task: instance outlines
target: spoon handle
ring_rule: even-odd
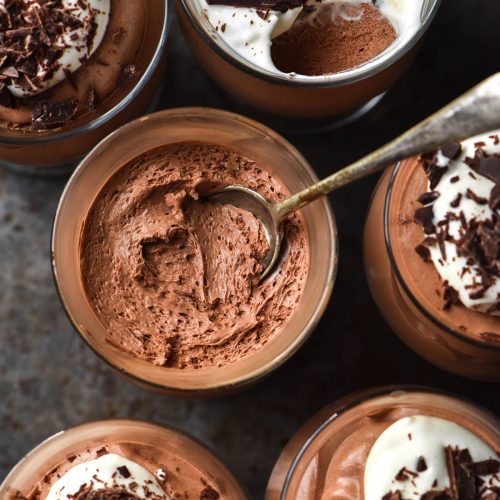
[[[429,117],[389,143],[343,169],[273,206],[277,217],[280,222],[286,215],[331,192],[369,174],[374,173],[400,160],[422,153],[432,152],[444,143],[462,140],[471,136],[489,131],[500,127],[500,73],[496,73]]]

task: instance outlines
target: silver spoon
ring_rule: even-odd
[[[209,194],[205,199],[222,204],[229,204],[250,212],[258,218],[264,227],[269,244],[269,249],[262,262],[264,269],[260,277],[261,281],[270,273],[279,256],[282,240],[280,225],[287,215],[303,207],[314,200],[365,176],[376,172],[403,159],[422,153],[432,152],[444,143],[461,140],[475,135],[493,130],[500,127],[500,73],[496,73],[431,116],[389,143],[332,175],[278,203],[270,203],[259,193],[249,188],[239,185],[230,185],[220,191]]]

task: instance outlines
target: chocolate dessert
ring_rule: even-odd
[[[243,500],[247,498],[238,482],[210,450],[188,436],[175,430],[139,421],[121,420],[110,420],[86,424],[57,434],[37,447],[15,467],[0,486],[0,499],[5,500],[229,500]]]
[[[499,272],[500,242],[498,184],[500,141],[495,131],[455,144],[446,145],[434,154],[408,159],[384,175],[375,192],[365,228],[365,260],[368,279],[375,299],[392,328],[411,347],[428,360],[452,372],[482,380],[500,381],[500,276]]]
[[[199,0],[204,13],[218,35],[234,50],[242,56],[263,69],[277,73],[288,73],[292,78],[296,75],[317,76],[333,74],[358,67],[382,53],[399,37],[403,39],[413,32],[419,18],[421,2],[409,2],[405,0],[369,0],[353,1],[335,0],[327,2],[316,0],[249,0],[241,2],[234,0]]]
[[[143,40],[145,12],[145,3],[119,0],[42,0],[9,0],[2,3],[0,11],[0,25],[3,35],[0,41],[0,129],[31,132],[50,131],[59,129],[77,118],[88,122],[101,114],[102,104],[128,81],[135,82],[139,76],[135,63]]]
[[[309,259],[308,241],[301,216],[297,213],[284,222],[285,257],[274,274],[261,283],[262,259],[268,248],[266,236],[258,220],[250,213],[231,206],[203,201],[203,194],[215,186],[241,184],[257,190],[272,202],[282,199],[288,194],[279,180],[269,175],[264,166],[222,146],[191,142],[172,144],[143,154],[120,169],[104,186],[87,216],[81,242],[81,272],[88,298],[106,330],[108,342],[135,357],[160,366],[183,369],[201,369],[207,367],[223,367],[257,351],[283,329],[299,303],[308,273]]]
[[[358,4],[345,2],[321,5],[303,10],[290,30],[273,39],[271,50],[273,62],[280,71],[310,76],[336,73],[356,67],[374,58],[390,46],[396,38],[396,30],[373,4]]]
[[[481,410],[458,400],[435,394],[400,392],[350,405],[329,421],[320,434],[310,436],[307,424],[291,442],[306,443],[307,452],[300,456],[301,465],[292,465],[295,469],[289,481],[287,493],[283,498],[300,498],[306,500],[348,499],[359,500],[465,500],[498,499],[500,492],[500,436],[492,418],[486,419]],[[273,500],[277,495],[268,495]]]
[[[416,285],[415,293],[424,296],[428,305],[441,322],[477,340],[500,345],[500,203],[498,196],[500,185],[500,139],[496,133],[470,139],[460,144],[448,144],[434,154],[424,156],[407,166],[412,171],[405,193],[406,204],[402,207],[401,220],[414,219],[413,223],[397,230],[398,246],[410,280]]]
[[[17,492],[12,500],[67,500],[168,500],[182,497],[186,499],[217,499],[221,497],[216,488],[207,477],[186,460],[177,455],[164,451],[154,450],[142,445],[122,443],[103,446],[93,449],[88,449],[77,454],[73,454],[63,463],[56,466],[44,476],[27,497]]]

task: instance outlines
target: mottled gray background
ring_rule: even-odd
[[[261,384],[238,395],[211,401],[179,401],[150,394],[116,377],[78,338],[63,313],[52,280],[49,256],[49,243],[52,220],[65,180],[38,179],[0,170],[0,480],[25,453],[45,438],[61,429],[94,419],[134,416],[184,428],[217,450],[256,499],[262,498],[267,479],[282,447],[302,423],[317,410],[347,392],[375,384],[396,383],[417,383],[445,388],[461,394],[500,413],[499,385],[482,384],[453,377],[417,358],[391,332],[378,313],[366,287],[362,264],[362,228],[369,198],[376,179],[368,179],[336,194],[332,201],[338,221],[340,236],[340,270],[330,307],[310,340],[292,360]],[[340,130],[308,136],[287,135],[322,176],[387,141],[499,68],[499,0],[445,0],[415,65],[368,116]],[[204,105],[240,110],[198,69],[175,22],[170,43],[170,60],[161,107]]]

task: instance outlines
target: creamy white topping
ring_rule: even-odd
[[[474,193],[477,197],[489,200],[491,192],[495,185],[491,180],[479,174],[464,162],[465,158],[474,158],[477,143],[485,143],[483,150],[489,155],[500,153],[500,144],[495,137],[499,131],[474,137],[462,142],[462,152],[456,160],[449,160],[439,151],[438,156],[438,166],[448,167],[446,172],[434,189],[440,195],[433,204],[433,222],[438,234],[444,230],[442,222],[449,218],[449,213],[459,218],[462,213],[468,224],[472,220],[482,221],[491,220],[494,214],[488,204],[480,204],[468,195],[468,191]],[[475,295],[482,288],[479,262],[470,263],[466,257],[458,255],[458,247],[455,242],[460,240],[463,236],[462,224],[460,220],[455,220],[446,225],[453,241],[444,241],[445,256],[442,252],[438,244],[428,245],[432,260],[442,280],[458,292],[461,302],[467,307],[482,312],[488,312],[494,315],[500,315],[500,310],[494,309],[500,300],[500,278],[492,276],[492,284],[483,294]]]
[[[119,488],[142,499],[151,498],[151,493],[164,500],[170,500],[169,496],[163,490],[152,473],[140,465],[117,454],[107,454],[98,458],[77,465],[64,474],[52,487],[45,500],[66,500],[77,493],[81,489],[82,485],[91,486],[93,491],[97,491],[107,488]]]
[[[223,5],[209,5],[207,0],[195,0],[218,36],[233,50],[245,59],[265,70],[276,73],[283,74],[273,63],[271,55],[272,39],[289,30],[304,7],[290,9],[284,13],[277,11],[270,11],[264,20],[255,8],[239,7]],[[420,25],[420,18],[423,4],[423,0],[379,0],[377,7],[393,26],[398,34],[398,43],[403,43],[414,35]],[[307,0],[306,6],[316,6],[328,4],[345,4],[347,0],[325,0],[321,2],[314,0]],[[339,15],[345,18],[352,19],[344,8],[332,9],[332,15]],[[348,0],[350,4],[372,3],[372,0]]]
[[[470,431],[455,423],[441,418],[417,415],[400,419],[385,430],[376,441],[371,450],[366,463],[364,477],[364,498],[368,500],[381,500],[387,493],[399,490],[405,500],[419,500],[422,495],[432,490],[442,490],[450,486],[446,462],[445,447],[450,446],[468,449],[474,462],[490,459],[498,459],[497,453],[483,441]],[[420,456],[425,460],[427,470],[409,475],[410,479],[401,482],[395,479],[402,468],[415,473]],[[500,486],[500,476],[496,474],[482,477],[490,487]]]
[[[65,71],[75,72],[97,49],[101,43],[105,35],[111,11],[111,0],[63,0],[64,9],[82,22],[82,26],[78,28],[69,28],[54,42],[54,46],[62,49],[62,55],[54,61],[58,64],[58,68],[50,77],[38,84],[36,90],[23,88],[15,82],[7,87],[11,93],[19,97],[26,97],[38,94],[56,85],[66,78]],[[36,76],[43,78],[46,73],[46,68],[39,65]],[[25,0],[29,4],[37,4],[36,0]],[[5,4],[5,0],[0,0],[0,7]],[[89,39],[93,40],[91,45],[86,44]]]

